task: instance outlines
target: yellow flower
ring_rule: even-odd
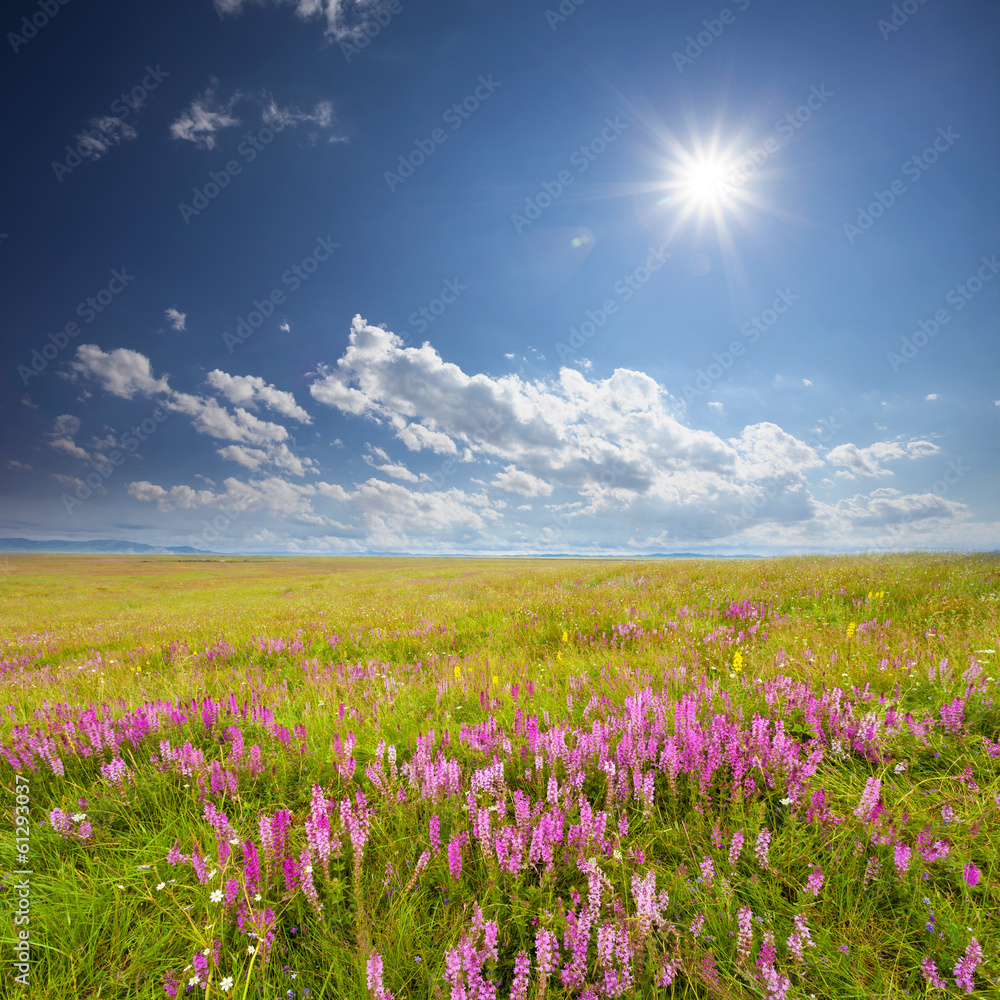
[[[853,635],[856,629],[856,623],[852,622],[847,626],[847,638],[850,639]]]
[[[454,676],[456,680],[460,680],[461,674],[460,669],[458,665],[454,666]]]
[[[734,671],[738,673],[742,670],[743,662],[743,658],[741,652],[737,650],[734,655],[732,663]]]
[[[499,685],[499,679],[497,675],[493,675],[492,679],[492,683],[495,685]]]
[[[567,630],[563,630],[562,635],[562,642],[564,643],[568,643],[568,639],[569,639]]]
[[[869,591],[867,595],[867,601],[872,601],[873,597],[874,596],[872,591]]]

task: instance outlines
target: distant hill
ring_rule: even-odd
[[[85,541],[53,540],[43,541],[20,538],[0,538],[0,552],[75,553],[147,554],[200,555],[216,555],[214,553],[187,546],[164,547],[112,539],[104,539]]]

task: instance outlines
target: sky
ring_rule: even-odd
[[[72,540],[115,539],[228,553],[586,555],[801,553],[1000,548],[1000,86],[1000,8],[983,0],[872,2],[569,0],[188,0],[155,3],[19,0],[4,7],[0,82],[6,127],[0,216],[3,358],[0,374],[0,536]]]

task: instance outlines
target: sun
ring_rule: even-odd
[[[679,170],[676,180],[676,194],[681,201],[691,201],[700,208],[710,209],[723,206],[731,196],[733,189],[729,178],[732,171],[721,158],[701,158],[694,159]]]

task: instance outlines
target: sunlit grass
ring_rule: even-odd
[[[981,996],[996,988],[1000,709],[994,702],[1000,557],[925,555],[738,561],[597,562],[593,561],[188,559],[17,557],[0,583],[6,800],[15,802],[15,766],[31,791],[31,996],[165,997],[172,976],[198,996],[364,997],[372,954],[381,955],[383,988],[397,998],[458,997],[446,975],[448,949],[463,949],[504,1000],[514,991],[517,954],[530,957],[526,997],[641,996],[922,996],[937,975],[957,994],[956,969],[975,937],[984,954],[972,975]],[[241,845],[223,859],[205,804],[224,813],[238,840],[264,850],[259,821],[289,810],[288,858],[305,849],[315,786],[334,804],[329,822],[337,848],[328,875],[312,860],[320,916],[276,860],[261,876],[261,902],[250,899]],[[709,741],[714,718],[750,734],[755,712],[766,726],[769,751],[746,749],[739,779],[721,754],[702,780],[692,758],[670,774],[669,737]],[[85,709],[107,723],[160,701],[157,729],[94,751]],[[588,857],[608,881],[576,980],[572,969],[572,924],[588,907]],[[454,765],[460,791],[421,797],[427,778],[403,770],[420,752]],[[372,812],[360,867],[339,804],[360,791]],[[550,863],[526,861],[540,819],[564,816]],[[644,923],[635,885],[652,871],[664,922]],[[274,916],[270,954],[253,953],[250,918],[267,907]],[[607,825],[582,846],[567,843],[583,803]],[[559,960],[548,977],[538,966],[539,933],[558,932]],[[477,906],[497,928],[495,961],[472,932]],[[476,825],[491,805],[491,827],[514,839],[485,851]],[[657,744],[635,777],[627,768],[628,742]],[[879,816],[858,815],[866,781],[879,778]],[[752,953],[741,958],[738,914],[752,912]],[[447,845],[465,833],[460,876],[453,877]],[[53,808],[76,817],[61,837],[49,824]],[[48,734],[64,773],[56,773],[40,751]],[[212,901],[231,877],[239,884],[231,904]],[[189,860],[195,843],[206,858],[203,883]],[[796,916],[803,917],[814,946],[793,938]],[[17,870],[11,835],[4,839],[4,869]],[[503,773],[471,795],[495,759]],[[163,740],[191,757],[163,759]],[[131,776],[119,783],[107,769],[116,760]],[[729,856],[738,830],[746,842],[732,865]],[[6,876],[2,894],[15,902],[14,875]],[[625,936],[606,953],[600,936]],[[524,864],[509,858],[519,834]],[[3,990],[19,989],[7,964]],[[248,752],[234,754],[234,725]],[[188,861],[168,862],[174,844]]]

